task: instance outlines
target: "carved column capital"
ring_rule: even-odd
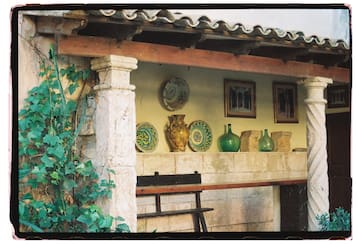
[[[137,59],[131,57],[127,57],[114,55],[109,55],[100,58],[96,58],[91,61],[91,69],[97,71],[99,75],[100,83],[94,87],[95,90],[110,89],[116,89],[135,90],[135,86],[130,84],[130,71],[137,69]]]
[[[298,82],[298,84],[303,84],[307,91],[307,98],[305,99],[305,103],[322,103],[326,104],[327,101],[324,99],[323,94],[324,89],[329,85],[327,84],[332,84],[332,79],[324,77],[311,77],[305,79]]]
[[[91,60],[91,69],[100,72],[104,70],[111,69],[119,70],[130,71],[137,69],[137,59],[132,57],[128,57],[115,55],[109,55],[104,57],[96,58]]]

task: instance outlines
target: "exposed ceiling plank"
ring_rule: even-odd
[[[93,57],[99,57],[109,55],[120,55],[133,57],[145,62],[162,63],[226,70],[286,76],[301,78],[316,76],[321,76],[331,78],[336,81],[346,83],[350,81],[350,70],[345,68],[333,67],[326,68],[322,65],[304,63],[294,61],[284,62],[280,59],[271,58],[247,55],[234,55],[229,53],[188,48],[182,49],[172,46],[156,44],[127,41],[118,42],[114,39],[94,37],[83,37],[76,36],[72,37],[66,37],[58,39],[58,53],[61,55],[67,55]]]
[[[74,19],[76,20],[71,19],[54,17],[47,17],[39,16],[38,15],[36,24],[37,32],[41,33],[52,34],[61,34],[70,35],[75,34],[80,30],[86,27],[87,23],[88,22],[84,19]]]

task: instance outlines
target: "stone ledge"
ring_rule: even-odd
[[[307,156],[306,152],[246,152],[228,153],[220,152],[216,153],[200,152],[173,152],[171,153],[137,153],[137,159],[136,170],[138,175],[150,175],[157,171],[161,174],[188,174],[197,171],[204,176],[204,183],[208,182],[205,178],[214,177],[209,183],[214,182],[221,182],[221,177],[230,178],[226,175],[236,176],[238,173],[240,177],[250,178],[254,177],[259,178],[264,177],[268,179],[281,177],[282,178],[294,175],[307,175]],[[223,182],[228,182],[225,178]]]

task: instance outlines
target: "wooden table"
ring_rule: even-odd
[[[142,186],[136,188],[136,195],[141,196],[139,195],[159,194],[166,193],[187,192],[209,190],[231,189],[234,188],[256,187],[265,186],[279,186],[292,185],[305,184],[308,180],[305,178],[295,178],[289,179],[283,178],[285,179],[262,180],[254,181],[241,181],[233,183],[229,183],[197,184],[175,185],[165,186],[146,186],[140,187]]]

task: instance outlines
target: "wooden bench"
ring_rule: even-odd
[[[142,194],[138,193],[136,197],[149,196],[155,196],[155,203],[156,211],[148,213],[142,213],[137,215],[137,219],[156,217],[169,216],[189,214],[192,215],[194,227],[195,232],[200,232],[200,224],[203,232],[207,232],[207,228],[204,213],[215,209],[211,208],[205,208],[201,207],[201,201],[200,196],[201,190],[194,191],[184,191],[168,192],[164,191],[157,193],[158,192],[146,193]],[[158,186],[169,186],[180,185],[197,184],[201,184],[201,175],[196,171],[192,174],[163,175],[161,175],[156,171],[154,175],[144,176],[137,176],[137,187]],[[161,195],[177,195],[179,194],[194,194],[195,198],[195,208],[187,209],[176,210],[162,211],[161,206]]]

